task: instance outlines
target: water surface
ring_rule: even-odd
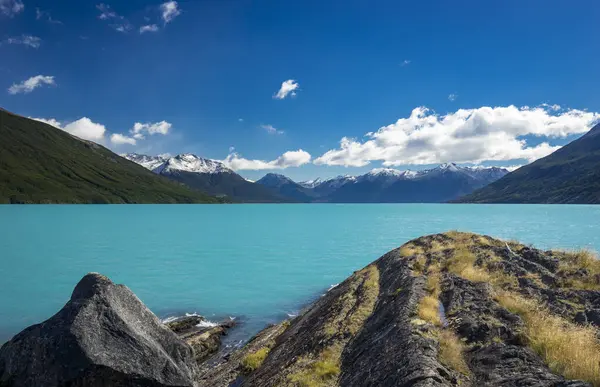
[[[349,204],[275,204],[271,205],[70,205],[0,206],[0,343],[27,326],[50,317],[64,305],[77,281],[88,272],[96,271],[128,286],[161,318],[193,311],[217,319],[235,315],[244,323],[232,339],[242,340],[268,323],[277,321],[291,314],[335,284],[388,251],[415,237],[455,229],[478,232],[506,239],[512,238],[544,248],[573,248],[586,247],[600,250],[600,206],[546,205]]]

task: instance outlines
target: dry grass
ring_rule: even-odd
[[[552,371],[562,375],[568,379],[580,379],[591,383],[595,386],[600,386],[600,343],[596,337],[596,331],[591,327],[586,327],[574,324],[560,317],[553,315],[534,300],[525,298],[513,292],[501,291],[496,294],[495,299],[504,307],[510,311],[519,315],[523,318],[525,325],[525,334],[529,346],[541,356]]]
[[[341,350],[324,350],[316,361],[305,358],[299,360],[300,363],[306,363],[306,367],[304,367],[299,371],[291,374],[287,376],[288,381],[297,386],[304,387],[320,387],[334,384],[340,372],[340,362]]]
[[[416,246],[414,243],[410,242],[405,244],[400,248],[400,255],[404,257],[407,257],[415,255],[419,255],[424,254],[424,249],[420,246]]]
[[[436,326],[441,327],[442,323],[439,310],[439,302],[438,298],[430,295],[422,297],[418,305],[417,312],[419,319],[432,323]]]
[[[418,255],[416,259],[414,260],[412,265],[414,273],[418,275],[420,275],[424,274],[427,262],[427,258],[423,255]]]
[[[471,252],[466,244],[462,244],[457,246],[453,253],[453,256],[446,263],[446,270],[468,280],[475,282],[489,282],[491,278],[490,274],[483,268],[475,266],[476,256]]]
[[[442,330],[438,336],[440,347],[438,356],[441,363],[448,367],[457,371],[465,375],[468,375],[470,371],[464,359],[464,345],[452,331],[446,330]]]
[[[241,363],[243,368],[244,372],[249,373],[255,370],[260,367],[266,358],[269,352],[269,348],[265,347],[247,355],[243,358]]]
[[[287,376],[287,380],[294,385],[308,387],[318,387],[335,385],[340,369],[341,354],[347,342],[357,334],[373,311],[379,295],[379,271],[376,265],[370,265],[353,275],[355,282],[350,290],[339,298],[336,305],[333,309],[338,312],[324,324],[323,330],[319,333],[324,334],[324,339],[331,343],[317,355],[305,356],[299,358],[292,367],[293,371]]]
[[[595,252],[584,249],[581,250],[557,252],[560,260],[560,270],[563,274],[563,278],[561,282],[560,287],[589,290],[600,290],[600,260]],[[586,271],[586,275],[577,274],[582,269]]]

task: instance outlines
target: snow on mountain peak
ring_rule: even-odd
[[[124,155],[123,157],[157,173],[182,171],[186,172],[201,173],[233,173],[233,171],[225,166],[222,162],[215,160],[205,159],[189,153],[178,155],[174,157],[154,156],[141,155],[133,153]]]
[[[403,175],[403,171],[398,170],[389,168],[376,168],[367,173],[369,174],[367,175],[376,176],[401,176]]]

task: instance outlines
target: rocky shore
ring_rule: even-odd
[[[43,323],[27,328],[0,348],[0,386],[94,386],[195,386],[309,386],[600,386],[600,262],[589,252],[542,251],[516,242],[508,242],[476,234],[449,232],[419,238],[391,251],[351,276],[318,300],[295,319],[265,328],[243,347],[225,355],[220,350],[222,337],[235,325],[231,319],[210,327],[201,316],[188,316],[163,325],[126,286],[115,284],[101,274],[89,273],[77,284],[70,300],[58,313]]]

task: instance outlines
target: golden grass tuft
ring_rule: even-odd
[[[408,257],[410,256],[424,254],[424,249],[420,246],[416,246],[414,243],[410,242],[405,244],[400,248],[400,255],[404,257]]]
[[[247,355],[243,358],[241,363],[243,368],[244,372],[248,373],[252,372],[261,366],[267,356],[269,352],[269,348],[265,347]]]
[[[469,369],[464,359],[464,351],[465,347],[463,342],[461,342],[454,332],[447,330],[442,330],[439,334],[438,338],[440,347],[439,350],[438,357],[441,363],[448,367],[466,375],[470,373]]]
[[[600,290],[600,260],[595,252],[585,249],[572,251],[562,251],[558,252],[559,262],[559,268],[563,275],[560,287],[588,290]],[[588,275],[575,275],[580,269],[584,269]]]
[[[418,305],[417,311],[418,317],[422,320],[432,323],[436,326],[441,327],[442,323],[439,310],[439,302],[438,298],[430,295],[422,297]]]
[[[329,385],[335,380],[336,380],[341,371],[340,368],[340,362],[341,350],[337,351],[326,349],[321,353],[316,361],[311,361],[305,358],[299,360],[301,362],[310,364],[301,370],[287,376],[287,379],[296,386],[305,387],[320,387]]]
[[[600,343],[596,337],[596,331],[591,327],[574,324],[561,317],[553,315],[546,309],[542,307],[533,299],[527,299],[513,292],[501,291],[495,295],[495,299],[508,310],[521,316],[524,322],[524,332],[529,346],[541,356],[552,371],[562,375],[568,379],[580,379],[591,383],[595,386],[600,386]]]
[[[461,244],[454,250],[453,255],[446,263],[446,270],[468,280],[475,282],[489,282],[491,278],[489,273],[485,269],[475,266],[476,257],[469,249],[467,245]]]

